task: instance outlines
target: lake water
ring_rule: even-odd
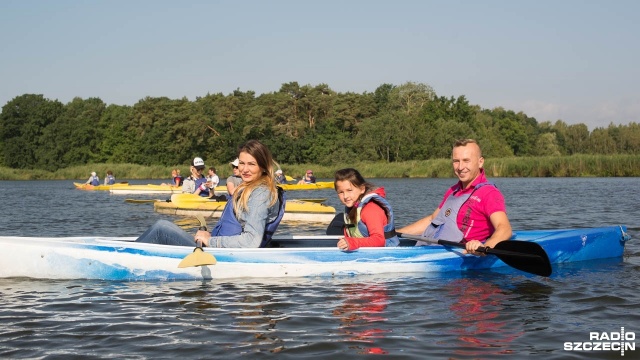
[[[638,352],[627,349],[622,357],[621,350],[573,352],[564,349],[565,342],[589,342],[589,332],[619,333],[622,326],[628,335],[640,333],[640,217],[638,213],[640,178],[494,178],[495,182],[505,195],[512,225],[516,230],[569,228],[626,225],[631,236],[623,258],[555,267],[551,278],[542,278],[515,271],[484,271],[459,273],[345,277],[333,279],[240,279],[220,281],[148,282],[64,281],[18,279],[0,279],[0,358],[208,358],[325,358],[338,359],[356,356],[382,356],[393,359],[526,357],[531,355],[546,358],[638,358]],[[23,236],[137,236],[158,219],[180,220],[180,218],[153,213],[152,205],[124,203],[125,196],[75,190],[71,181],[0,181],[3,196],[0,234]],[[454,179],[369,179],[386,190],[396,214],[399,227],[432,212]],[[282,224],[278,233],[323,235],[324,226]],[[329,204],[340,208],[333,190],[287,193],[290,198],[326,197]]]

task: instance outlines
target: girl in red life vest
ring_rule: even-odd
[[[335,175],[334,186],[340,200],[345,206],[345,220],[344,237],[339,240],[337,246],[342,250],[354,250],[360,247],[373,247],[396,246],[400,243],[395,231],[393,211],[390,205],[385,198],[386,194],[383,187],[376,188],[373,184],[366,182],[360,173],[352,167],[336,171]]]

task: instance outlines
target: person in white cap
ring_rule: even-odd
[[[285,184],[286,182],[286,178],[283,174],[283,170],[279,169],[274,173],[276,174],[275,179],[277,184]]]
[[[100,181],[98,176],[97,176],[96,172],[91,172],[91,176],[90,177],[85,184],[89,184],[95,186],[96,186],[100,185]]]
[[[232,167],[233,174],[227,178],[226,183],[226,185],[229,195],[233,195],[235,190],[242,182],[243,181],[241,177],[240,178],[240,173],[238,168],[239,166],[239,159],[237,158],[233,161],[229,163]]]
[[[202,174],[205,167],[204,161],[199,157],[195,157],[192,161],[190,168],[191,175],[185,179],[184,178],[182,191],[185,193],[194,193],[200,188],[199,195],[205,197],[209,197],[209,190],[206,184],[206,177]]]

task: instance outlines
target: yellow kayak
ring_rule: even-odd
[[[319,182],[311,184],[283,184],[279,185],[285,190],[289,191],[294,190],[313,190],[330,189],[334,189],[334,183],[330,181],[328,182]]]
[[[154,210],[159,213],[172,215],[193,216],[199,215],[216,218],[220,217],[227,201],[216,201],[190,194],[172,194],[170,202],[154,202]],[[321,203],[296,200],[287,200],[285,207],[285,213],[283,217],[283,221],[291,221],[314,222],[329,223],[335,216],[336,210],[332,207]]]
[[[307,190],[315,190],[330,189],[334,189],[334,182],[318,182],[313,184],[279,184],[278,186],[282,188],[286,191]],[[227,193],[226,185],[222,185],[215,188],[215,193],[218,194]]]
[[[182,193],[182,188],[176,186],[152,184],[140,185],[117,184],[103,190],[108,190],[113,194],[177,194]],[[312,184],[286,184],[278,185],[286,191],[307,190],[312,190],[333,189],[334,185],[333,182],[320,182]],[[215,194],[218,195],[227,193],[226,185],[222,185],[215,188]]]
[[[176,194],[182,192],[182,187],[178,186],[165,185],[155,184],[148,184],[144,185],[132,185],[119,187],[115,187],[108,190],[113,194]]]
[[[76,189],[83,190],[95,191],[102,190],[110,190],[114,188],[122,188],[127,187],[130,185],[126,182],[116,183],[117,184],[109,185],[100,185],[96,186],[84,183],[80,183],[74,182],[74,185]]]

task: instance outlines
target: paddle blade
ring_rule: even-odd
[[[487,252],[497,256],[501,260],[508,265],[519,270],[541,276],[547,277],[551,275],[552,269],[548,256],[544,249],[538,244],[533,242],[512,240],[508,240],[497,243],[493,248],[487,248]]]
[[[326,230],[326,235],[344,235],[344,225],[345,227],[344,213],[338,213],[338,215],[337,213],[332,221],[331,221]]]
[[[201,214],[197,214],[196,217],[200,225],[199,230],[206,231],[207,231],[206,222],[205,218]]]
[[[286,182],[287,181],[296,181],[296,179],[288,175],[285,175]]]
[[[201,266],[208,265],[214,265],[218,262],[213,255],[205,252],[203,250],[201,247],[196,247],[192,253],[188,255],[179,263],[178,267],[180,268]]]

